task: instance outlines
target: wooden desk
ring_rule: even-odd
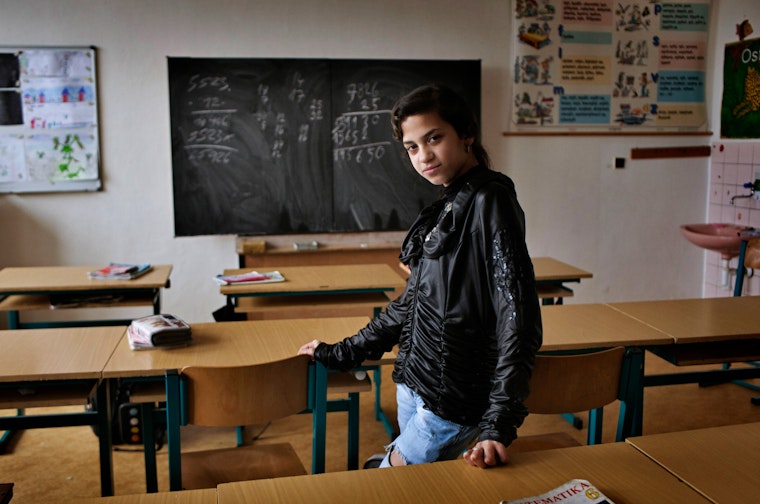
[[[344,265],[286,266],[269,266],[266,271],[279,271],[286,280],[282,282],[220,286],[220,293],[227,296],[227,306],[230,311],[253,311],[259,308],[269,314],[263,318],[283,318],[287,310],[320,318],[343,314],[353,316],[367,311],[371,307],[373,316],[378,314],[389,302],[388,294],[399,293],[404,289],[406,282],[397,271],[386,264],[350,264]],[[395,428],[381,407],[381,373],[378,367],[372,371],[375,382],[375,417],[382,423],[391,440],[396,435]],[[224,270],[225,275],[242,273],[251,269]],[[253,298],[253,303],[246,305],[244,298]]]
[[[673,342],[672,336],[649,326],[605,304],[577,304],[558,306],[542,306],[543,340],[541,352],[580,350],[618,346],[633,347],[647,345],[667,345]]]
[[[636,368],[639,348],[644,345],[667,345],[673,342],[672,337],[622,313],[604,304],[577,304],[568,305],[542,306],[543,338],[541,352],[570,352],[621,346],[627,347],[621,385],[622,396],[618,417],[618,428],[616,439],[621,441],[630,435],[636,420],[635,413],[640,411],[644,393],[631,388],[631,384],[640,385]],[[582,421],[571,413],[561,415],[578,429],[583,427]]]
[[[99,498],[79,498],[60,501],[49,502],[46,504],[217,504],[217,492],[215,488],[213,489],[189,490],[170,492],[165,492],[145,494],[135,494],[109,497]]]
[[[679,432],[667,433],[630,438],[625,440],[713,502],[728,503],[740,503],[755,502],[760,491],[760,479],[757,472],[760,467],[760,423],[751,423]]]
[[[130,349],[126,338],[122,339],[104,368],[103,377],[107,379],[118,378],[166,378],[167,410],[167,445],[169,456],[170,488],[177,491],[181,479],[179,427],[179,386],[176,371],[189,365],[230,366],[265,363],[293,356],[304,343],[316,338],[329,343],[334,343],[354,334],[368,323],[369,317],[297,319],[192,324],[193,343],[187,347],[168,349],[154,349],[147,351],[135,351]],[[314,392],[313,421],[314,434],[313,445],[313,472],[324,472],[326,415],[327,411],[327,380],[316,377],[312,380]],[[324,367],[316,363],[312,369],[321,369],[314,375],[327,376]],[[388,354],[387,359],[392,362],[393,354]],[[385,358],[379,364],[388,363]]]
[[[652,344],[642,345],[645,349],[678,366],[686,366],[700,364],[745,362],[760,359],[760,296],[691,299],[614,303],[607,305],[626,315],[672,337],[673,341],[670,345]],[[710,383],[749,379],[760,377],[760,368],[754,367],[730,368],[726,365],[721,369],[701,371],[644,375],[644,350],[632,356],[637,361],[632,369],[641,371],[636,375],[632,375],[632,390],[639,395],[632,403],[642,407],[635,411],[630,435],[641,435],[643,414],[643,387],[691,383]]]
[[[258,503],[358,502],[384,504],[389,502],[410,503],[498,503],[503,499],[515,499],[540,494],[576,478],[587,479],[615,503],[691,503],[710,502],[625,442],[607,444],[514,454],[510,465],[484,470],[472,467],[460,460],[382,469],[364,470],[223,484],[217,487],[218,504]]]
[[[573,290],[566,285],[568,283],[579,283],[582,279],[591,278],[593,275],[589,272],[550,257],[534,257],[532,259],[538,292],[543,304],[562,304],[563,298],[573,295]]]
[[[90,298],[97,297],[112,298],[114,302],[90,303],[82,303],[79,307],[152,306],[154,314],[160,313],[160,301],[161,289],[170,287],[169,276],[173,267],[169,265],[154,265],[153,270],[138,278],[130,280],[96,280],[88,278],[86,273],[99,268],[95,266],[9,267],[0,270],[0,311],[8,311],[9,328],[81,326],[92,325],[126,325],[130,322],[126,320],[112,320],[36,323],[21,324],[19,312],[28,310],[51,309],[51,296]]]
[[[284,282],[254,284],[220,285],[220,293],[232,299],[245,296],[300,296],[342,294],[353,294],[377,292],[389,292],[404,288],[405,280],[387,264],[360,264],[355,265],[291,266],[278,267],[274,266],[268,267],[267,271],[279,271],[285,278]],[[224,275],[243,273],[251,269],[233,269],[224,271]]]
[[[581,279],[592,278],[592,273],[550,257],[534,257],[532,259],[539,297],[541,298],[544,305],[561,304],[564,297],[569,297],[573,295],[573,291],[565,284],[570,283],[579,283]],[[399,269],[400,273],[404,278],[408,278],[409,274],[408,270],[399,262]]]
[[[113,495],[113,483],[109,409],[101,408],[96,412],[86,412],[85,407],[89,395],[95,388],[98,404],[109,404],[108,388],[100,381],[102,369],[125,332],[125,327],[83,328],[20,330],[0,330],[0,409],[40,406],[82,404],[82,413],[74,413],[6,417],[0,418],[0,430],[14,431],[19,429],[87,425],[97,425],[99,430],[101,495]]]

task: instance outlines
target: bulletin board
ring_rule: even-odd
[[[509,126],[510,131],[531,130],[542,131],[584,129],[609,130],[703,130],[707,128],[705,96],[710,0],[512,0],[513,56],[511,63],[513,78],[513,92]]]
[[[98,108],[96,73],[96,50],[90,47],[0,47],[0,193],[79,191],[100,190]]]

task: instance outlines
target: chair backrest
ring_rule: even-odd
[[[616,347],[610,349],[589,353],[565,355],[537,355],[530,383],[530,394],[524,402],[530,413],[545,414],[559,414],[591,410],[605,406],[618,398],[620,385],[621,373],[625,351],[625,347]]]
[[[308,372],[309,360],[307,356],[299,355],[284,360],[255,365],[228,367],[190,366],[182,369],[180,373],[185,391],[186,405],[185,409],[187,423],[204,426],[229,427],[263,423],[299,413],[308,407]]]
[[[746,268],[756,269],[760,269],[760,238],[754,238],[749,240],[748,239],[744,264]]]

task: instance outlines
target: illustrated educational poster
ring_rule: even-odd
[[[19,192],[93,190],[100,189],[98,123],[95,72],[95,51],[91,48],[36,48],[16,49],[0,48],[0,192]]]
[[[600,129],[657,128],[698,129],[706,124],[705,79],[710,0],[513,0],[514,93],[511,117],[513,125],[528,129],[590,127]]]
[[[724,50],[723,87],[723,93],[721,111],[721,138],[760,138],[760,77],[760,39],[751,39],[726,45]]]

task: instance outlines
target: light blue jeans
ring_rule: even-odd
[[[385,447],[387,453],[379,467],[390,467],[390,454],[395,450],[407,464],[414,464],[455,459],[468,447],[479,433],[479,428],[471,426],[465,426],[442,419],[424,407],[422,399],[413,391],[405,385],[397,384],[398,419],[400,434],[394,441]]]

